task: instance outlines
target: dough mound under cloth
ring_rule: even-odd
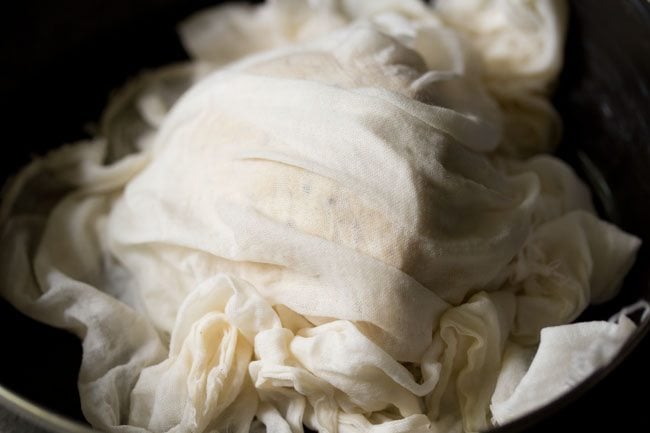
[[[40,321],[69,330],[84,340],[79,386],[84,414],[94,427],[111,432],[303,432],[303,425],[320,432],[475,432],[530,411],[530,389],[555,367],[544,350],[557,350],[586,364],[596,355],[594,341],[620,345],[635,328],[631,322],[568,325],[590,304],[612,298],[634,259],[640,240],[595,217],[588,190],[565,163],[547,154],[558,139],[560,123],[547,95],[560,68],[566,13],[563,1],[439,0],[433,8],[417,1],[276,0],[262,6],[224,5],[197,15],[180,25],[181,36],[194,61],[145,74],[121,91],[106,110],[98,138],[60,148],[26,166],[5,192],[1,211],[0,291],[17,308]]]

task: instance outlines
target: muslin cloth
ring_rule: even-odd
[[[76,333],[84,342],[79,384],[83,413],[94,427],[111,432],[304,432],[304,426],[320,432],[475,432],[525,413],[532,406],[516,403],[548,370],[532,355],[541,339],[540,353],[569,350],[559,326],[579,326],[587,341],[601,341],[602,325],[568,325],[591,303],[612,298],[633,261],[640,240],[595,217],[588,190],[564,162],[541,153],[551,150],[559,134],[559,121],[548,100],[548,92],[560,68],[566,13],[563,1],[439,0],[434,7],[412,0],[275,0],[261,6],[224,5],[192,17],[180,27],[181,38],[195,61],[146,74],[126,87],[106,109],[98,138],[60,148],[26,166],[5,191],[1,209],[0,291],[15,307],[38,320]],[[634,327],[623,320],[606,334],[622,343]]]

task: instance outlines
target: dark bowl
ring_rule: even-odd
[[[186,58],[176,36],[174,24],[190,13],[215,2],[204,0],[25,0],[4,6],[5,24],[0,31],[0,98],[4,155],[0,162],[1,183],[31,158],[63,143],[87,137],[86,126],[98,119],[111,91],[141,70]],[[650,299],[650,188],[650,3],[644,0],[603,0],[592,2],[574,0],[564,69],[555,101],[564,119],[565,133],[558,154],[571,163],[593,185],[602,215],[645,240],[634,268],[628,276],[618,297],[606,304],[589,308],[580,320],[606,319],[620,308],[641,298]],[[0,432],[91,432],[81,414],[76,382],[82,349],[76,337],[31,321],[0,299],[0,334],[3,342],[0,360]],[[583,431],[650,431],[650,410],[646,393],[650,386],[650,321],[643,323],[614,361],[569,393],[541,409],[493,432],[545,432],[576,425]],[[599,175],[584,166],[585,155],[598,169]]]

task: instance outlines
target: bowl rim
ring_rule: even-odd
[[[0,385],[0,404],[10,412],[20,417],[24,420],[32,423],[44,429],[48,432],[65,433],[92,433],[98,431],[79,422],[65,416],[56,413],[17,394],[1,384]]]

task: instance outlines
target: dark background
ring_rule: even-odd
[[[97,121],[111,91],[139,71],[186,58],[175,34],[175,22],[195,10],[216,2],[207,0],[29,0],[4,3],[0,16],[0,94],[0,141],[3,151],[0,168],[3,179],[28,161],[32,154],[40,154],[49,148],[85,137],[88,124]],[[577,165],[575,148],[583,149],[602,171],[615,196],[618,215],[612,215],[622,227],[650,242],[650,205],[650,70],[650,5],[645,0],[616,0],[582,1],[572,1],[573,11],[565,68],[556,101],[565,122],[565,138],[559,154]],[[28,320],[0,299],[0,384],[39,404],[81,421],[76,383],[81,351],[77,338]],[[569,427],[585,431],[629,431],[650,432],[650,337],[646,337],[635,349],[629,347],[602,381],[598,376],[563,401],[510,428],[542,433]],[[650,257],[645,246],[619,297],[612,303],[589,310],[583,318],[606,318],[618,308],[643,296],[650,300]],[[3,415],[0,408],[0,432],[4,421],[14,423],[15,419]]]

